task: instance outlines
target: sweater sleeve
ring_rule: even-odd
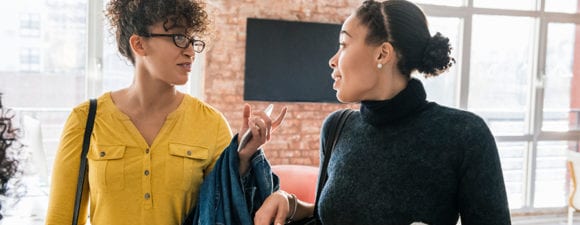
[[[80,165],[80,158],[87,114],[88,104],[83,107],[75,108],[68,118],[62,133],[59,146],[54,160],[52,174],[48,208],[47,207],[46,225],[50,225],[71,224],[73,215],[75,195],[78,179],[78,173]],[[78,224],[82,225],[86,224],[89,190],[86,179],[79,213],[79,219]]]
[[[485,224],[502,225],[511,224],[506,192],[498,151],[494,138],[489,129],[481,118],[476,117],[464,126],[463,135],[464,140],[459,140],[464,150],[463,160],[460,166],[460,170],[458,200],[458,205],[460,213],[461,221],[463,225],[487,225]]]

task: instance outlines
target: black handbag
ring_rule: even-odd
[[[87,119],[83,141],[82,150],[80,160],[80,164],[78,176],[78,180],[75,199],[74,211],[73,216],[72,225],[77,225],[78,221],[79,214],[82,195],[83,190],[83,186],[85,182],[85,178],[87,166],[87,155],[90,144],[90,137],[92,133],[97,106],[97,99],[91,99],[90,101],[88,117]]]
[[[315,225],[322,224],[319,219],[317,214],[318,208],[318,203],[319,199],[322,189],[326,182],[328,177],[327,170],[328,165],[331,157],[332,152],[339,137],[343,127],[348,118],[354,111],[350,109],[345,109],[340,112],[339,116],[335,116],[330,122],[328,126],[329,132],[324,147],[324,160],[322,165],[320,169],[317,187],[317,192],[314,205],[314,209],[313,216],[298,220],[286,224],[293,225]]]

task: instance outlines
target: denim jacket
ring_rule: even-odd
[[[273,174],[269,163],[266,159],[262,150],[260,150],[253,155],[251,159],[251,166],[248,172],[243,176],[239,175],[238,139],[236,135],[217,161],[212,171],[205,179],[201,187],[196,209],[192,219],[190,215],[184,224],[189,225],[252,225],[254,215],[265,199],[273,192],[279,189],[279,180],[277,176]]]

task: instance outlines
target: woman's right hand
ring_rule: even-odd
[[[258,210],[255,215],[254,220],[254,225],[271,225],[272,223],[275,225],[282,225],[286,223],[286,218],[288,218],[290,210],[290,206],[289,201],[291,195],[282,190],[278,190],[270,195],[266,199],[262,205]]]

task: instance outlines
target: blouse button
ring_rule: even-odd
[[[188,150],[187,153],[188,156],[191,156],[192,153],[191,150]]]
[[[150,170],[145,170],[144,172],[145,176],[148,176],[150,172],[148,171]]]
[[[144,196],[144,197],[146,200],[150,199],[150,194],[148,193],[147,192]]]
[[[99,154],[100,157],[103,157],[107,154],[103,151],[101,151]]]
[[[145,152],[146,152],[147,155],[150,151],[150,149],[148,147]]]

